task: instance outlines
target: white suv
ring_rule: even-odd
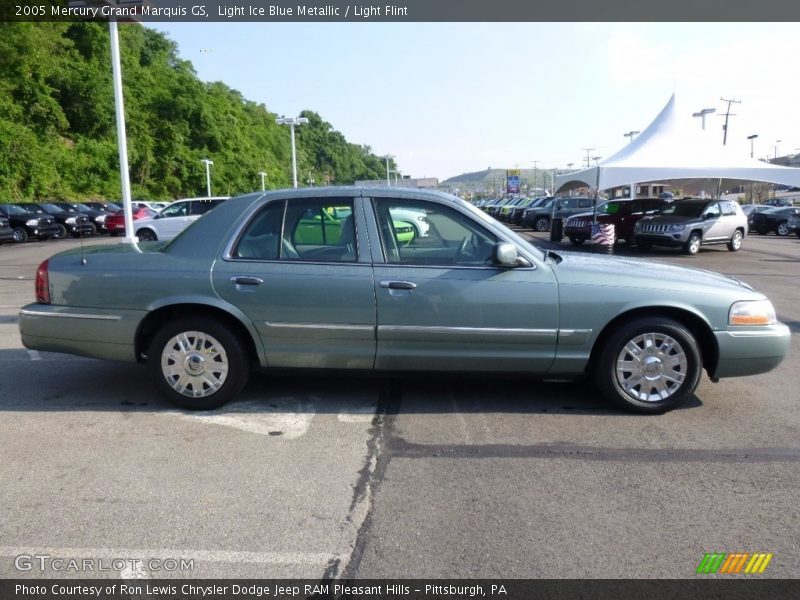
[[[134,222],[135,235],[142,241],[168,241],[175,237],[201,216],[229,197],[204,197],[200,198],[185,199],[174,201],[152,217],[140,219]]]

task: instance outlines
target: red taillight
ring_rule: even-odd
[[[49,260],[44,260],[37,269],[35,286],[37,302],[41,304],[50,304],[51,299],[50,296],[49,281],[48,266]]]

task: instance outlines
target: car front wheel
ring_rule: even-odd
[[[736,230],[729,241],[727,245],[728,249],[733,252],[737,251],[741,248],[743,236],[741,230]]]
[[[53,239],[61,239],[65,238],[67,234],[67,230],[65,226],[59,223],[55,225],[58,231],[53,235]]]
[[[13,230],[13,242],[20,243],[28,241],[28,235],[26,230],[22,227],[15,227]]]
[[[193,410],[209,410],[221,406],[237,395],[245,385],[249,376],[247,354],[240,339],[219,321],[202,317],[189,317],[167,323],[154,337],[148,353],[148,364],[158,388],[169,401],[182,408]]]
[[[684,245],[684,251],[688,254],[693,255],[697,254],[700,248],[701,242],[701,236],[698,232],[694,232],[693,231]]]
[[[778,224],[777,229],[776,231],[779,236],[787,236],[790,232],[790,230],[787,221],[786,223],[785,221]]]
[[[537,232],[547,232],[550,228],[550,219],[547,217],[540,217],[535,220],[534,226]]]
[[[698,385],[701,373],[702,361],[697,342],[691,333],[680,323],[669,318],[649,317],[631,321],[616,329],[606,341],[602,348],[594,370],[595,382],[607,399],[622,409],[643,414],[658,414],[675,408],[686,402]]]

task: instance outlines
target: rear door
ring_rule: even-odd
[[[213,284],[220,296],[243,311],[254,324],[263,341],[268,367],[322,367],[370,370],[374,365],[376,314],[374,286],[359,197],[334,197],[315,197],[274,200],[257,208],[213,270]]]

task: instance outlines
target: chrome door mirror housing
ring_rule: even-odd
[[[507,268],[511,268],[523,266],[529,266],[528,261],[520,256],[516,247],[514,244],[506,242],[498,242],[494,247],[493,258],[494,262],[499,266]]]

